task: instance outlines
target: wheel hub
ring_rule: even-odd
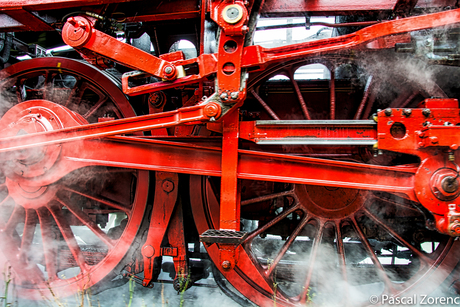
[[[448,168],[441,168],[432,175],[430,179],[430,183],[431,189],[434,195],[440,200],[446,201],[455,199],[460,193],[459,186],[458,176],[456,171],[452,169]]]
[[[295,185],[295,193],[303,207],[310,213],[320,218],[329,219],[342,219],[354,213],[361,208],[368,192],[355,189],[339,188],[322,186],[300,185]]]
[[[37,183],[37,177],[41,176],[53,171],[53,167],[59,162],[59,158],[62,148],[60,144],[41,147],[21,149],[17,150],[5,168],[6,184],[13,199],[19,204],[25,208],[36,209],[46,204],[54,197],[56,190],[51,186],[43,186]],[[30,100],[14,106],[6,113],[0,121],[0,127],[7,136],[12,137],[26,134],[43,132],[61,129],[78,125],[84,123],[84,120],[77,114],[60,105],[44,100]]]

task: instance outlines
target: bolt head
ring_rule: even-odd
[[[392,114],[392,109],[390,108],[386,108],[384,112],[386,116],[391,116]]]
[[[448,193],[455,193],[459,188],[459,183],[457,179],[456,181],[456,178],[452,176],[447,176],[442,179],[441,186],[444,191]]]
[[[228,18],[232,20],[236,19],[237,18],[239,14],[239,10],[235,7],[231,7],[226,10],[226,14],[227,18]]]
[[[451,233],[456,236],[460,236],[460,224],[456,223],[454,223],[451,227]]]
[[[154,255],[155,251],[153,247],[151,245],[147,245],[142,248],[142,253],[145,257],[150,258]]]
[[[204,111],[205,115],[212,118],[218,115],[220,111],[220,106],[215,103],[209,103],[205,106]]]
[[[172,181],[168,180],[164,180],[162,184],[162,187],[165,192],[169,193],[173,191],[174,189],[174,183]]]
[[[422,114],[426,117],[430,116],[431,112],[431,110],[429,109],[423,109],[422,112]]]
[[[231,269],[231,265],[230,261],[226,260],[224,261],[223,261],[221,265],[224,270],[228,270]]]
[[[239,92],[232,92],[231,94],[231,98],[234,100],[236,100],[238,98],[239,94]]]
[[[164,70],[166,74],[170,74],[174,71],[173,70],[171,66],[169,66],[165,67],[165,70]]]
[[[221,100],[227,100],[228,96],[228,94],[224,92],[224,93],[221,94],[220,97]]]
[[[405,109],[404,108],[403,113],[405,116],[410,116],[412,114],[412,110],[410,109]]]
[[[436,136],[432,136],[431,138],[430,136],[430,140],[432,144],[438,144],[439,141],[437,137]]]

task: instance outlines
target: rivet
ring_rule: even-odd
[[[226,260],[224,261],[223,261],[221,265],[224,270],[228,270],[231,269],[231,265],[230,261]]]
[[[431,112],[431,110],[429,109],[423,109],[422,112],[422,114],[426,117],[430,116]]]
[[[169,193],[174,190],[174,183],[171,181],[166,179],[166,180],[163,181],[162,186],[162,187],[165,192]]]

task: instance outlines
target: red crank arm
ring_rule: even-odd
[[[130,45],[120,42],[115,38],[93,28],[93,23],[87,18],[79,16],[75,16],[68,19],[62,30],[62,37],[65,43],[72,47],[78,49],[83,47],[94,52],[99,53],[110,59],[120,62],[129,67],[136,69],[142,66],[142,70],[156,77],[169,80],[174,80],[177,76],[177,68],[169,62],[154,56]]]
[[[67,128],[17,136],[12,136],[0,139],[0,152],[5,152],[15,150],[20,150],[40,146],[45,146],[85,139],[98,138],[114,135],[127,134],[139,131],[143,131],[160,128],[172,127],[180,124],[206,121],[215,116],[219,116],[220,112],[220,107],[217,103],[211,102],[167,112],[110,121]],[[13,125],[12,127],[3,130],[3,135],[8,135],[9,131],[17,131]]]
[[[460,9],[453,10],[430,14],[388,21],[373,25],[347,35],[308,42],[278,47],[272,48],[264,48],[258,45],[246,47],[242,59],[242,67],[251,67],[293,59],[320,53],[334,52],[341,50],[349,50],[356,47],[361,47],[365,48],[365,44],[369,43],[379,38],[415,31],[440,27],[460,22]]]

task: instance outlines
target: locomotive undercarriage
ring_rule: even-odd
[[[0,151],[2,158],[0,235],[2,243],[1,262],[11,266],[21,296],[39,298],[52,294],[67,295],[92,287],[95,291],[119,285],[131,278],[150,288],[157,279],[165,256],[173,257],[174,268],[162,266],[174,279],[175,289],[182,291],[210,273],[210,260],[237,290],[258,305],[292,305],[332,303],[367,304],[370,295],[392,295],[427,294],[441,285],[456,287],[459,252],[458,162],[459,87],[455,81],[458,75],[458,9],[445,6],[424,12],[400,0],[389,11],[376,7],[363,21],[355,8],[345,13],[359,30],[344,25],[329,39],[263,49],[249,42],[259,11],[266,15],[287,15],[274,3],[210,2],[194,10],[184,4],[184,22],[158,19],[182,15],[174,11],[131,16],[127,6],[125,16],[115,21],[113,5],[95,6],[89,11],[65,7],[40,11],[57,17],[47,24],[61,30],[65,42],[75,48],[87,62],[61,57],[40,57],[5,67],[0,73],[2,108]],[[133,38],[149,33],[156,56],[116,40],[110,27],[124,23],[125,36]],[[296,72],[311,64],[323,64],[330,77],[317,80],[297,78]],[[196,58],[184,58],[183,53],[168,48],[180,39],[187,39],[199,46]],[[312,15],[342,14],[318,9]],[[162,23],[171,25],[169,29],[158,29]],[[146,18],[143,24],[128,24]]]

